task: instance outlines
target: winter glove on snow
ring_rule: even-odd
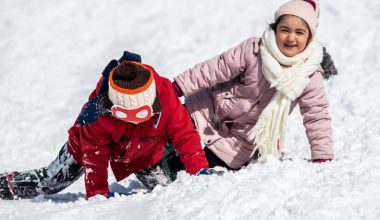
[[[207,169],[202,169],[196,174],[197,176],[202,175],[216,175],[220,176],[223,175],[224,172],[222,171],[218,171],[211,168]]]
[[[202,169],[196,174],[197,176],[202,175],[211,175],[209,169]]]
[[[121,195],[119,196],[124,195],[126,196],[128,194],[116,192],[109,192],[106,196],[106,198],[112,198],[116,196],[117,195]]]

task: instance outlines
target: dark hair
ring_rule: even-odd
[[[328,79],[332,76],[338,75],[338,71],[336,67],[335,66],[334,62],[331,57],[329,53],[327,51],[325,47],[323,47],[323,59],[321,63],[321,67],[322,67],[324,71],[324,75],[322,76],[326,79]]]
[[[284,15],[280,16],[275,22],[269,24],[269,27],[275,32],[276,32],[278,24],[280,23]]]

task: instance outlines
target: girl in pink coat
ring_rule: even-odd
[[[279,7],[275,14],[274,22],[264,32],[261,38],[252,37],[242,42],[238,45],[211,59],[198,64],[175,77],[173,86],[178,96],[184,96],[186,106],[200,135],[210,167],[219,166],[234,170],[239,169],[253,160],[264,160],[266,155],[272,155],[280,159],[284,143],[288,116],[298,104],[303,117],[303,122],[309,142],[311,151],[311,161],[316,162],[325,162],[334,158],[331,118],[328,111],[329,103],[325,92],[323,79],[336,74],[336,70],[331,59],[319,42],[317,36],[317,31],[319,12],[319,5],[312,0],[292,0]]]
[[[319,5],[311,0],[292,0],[279,7],[275,14],[275,23],[271,24],[264,32],[261,38],[251,38],[244,41],[237,46],[211,59],[196,65],[176,77],[173,85],[179,95],[184,95],[186,106],[191,115],[205,147],[206,152],[210,151],[223,161],[228,168],[238,169],[249,162],[253,156],[261,158],[269,154],[280,158],[284,142],[287,118],[297,104],[303,116],[303,122],[310,145],[312,161],[324,161],[333,159],[333,147],[331,118],[328,111],[329,104],[323,84],[323,78],[328,76],[321,67],[323,56],[323,48],[317,39],[317,31],[319,12]]]

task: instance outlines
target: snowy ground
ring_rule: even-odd
[[[380,219],[380,100],[378,96],[380,92],[380,2],[368,0],[354,1],[337,0],[333,1],[322,1],[319,34],[320,40],[332,55],[339,70],[339,76],[325,82],[330,99],[333,122],[336,160],[322,164],[309,164],[310,152],[298,112],[293,113],[290,120],[285,151],[285,161],[272,160],[265,164],[252,164],[238,172],[217,176],[192,177],[182,172],[177,181],[165,188],[158,187],[151,194],[144,194],[144,189],[133,176],[116,184],[110,174],[111,189],[121,192],[138,192],[132,195],[105,200],[98,198],[89,201],[84,199],[84,184],[82,179],[61,193],[45,198],[40,197],[32,200],[10,201],[0,201],[0,219],[87,219],[316,219]],[[46,165],[54,158],[67,137],[67,130],[74,121],[79,110],[97,81],[104,66],[111,59],[119,57],[125,49],[142,54],[144,62],[153,65],[159,73],[171,79],[177,74],[196,63],[212,57],[233,46],[252,35],[260,36],[266,25],[272,21],[274,11],[284,1],[276,0],[209,0],[205,1],[147,0],[68,0],[64,1],[32,0],[0,0],[0,172],[38,168]]]

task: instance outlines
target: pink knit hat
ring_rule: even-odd
[[[276,11],[275,16],[275,21],[277,21],[277,19],[283,15],[293,15],[303,19],[308,25],[310,29],[312,36],[314,37],[316,33],[316,31],[318,24],[318,20],[320,11],[318,2],[314,0],[292,0],[280,6],[278,10]]]

